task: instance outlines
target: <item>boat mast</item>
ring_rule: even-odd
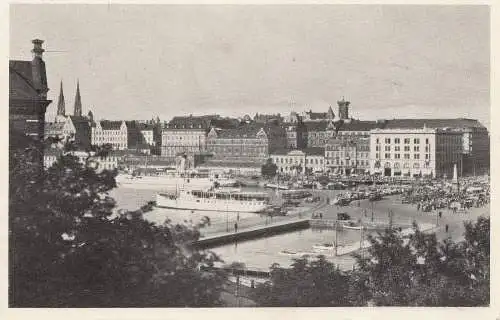
[[[337,247],[338,249],[338,219],[335,223],[335,245],[334,243],[335,247],[335,256],[339,255],[338,254]]]

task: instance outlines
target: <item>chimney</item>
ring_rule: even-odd
[[[349,108],[350,102],[345,100],[343,96],[342,99],[343,100],[337,101],[338,105],[338,113],[340,120],[345,120],[349,119]]]
[[[43,40],[37,39],[33,39],[32,42],[34,46],[32,50],[31,51],[33,54],[33,59],[38,58],[42,59],[43,57],[43,52],[46,51],[42,48],[42,44],[45,42]]]
[[[39,95],[40,99],[46,99],[48,90],[47,84],[46,71],[45,64],[42,58],[45,50],[42,48],[43,40],[35,39],[32,42],[34,46],[32,50],[33,55],[32,66],[32,72],[33,84]]]

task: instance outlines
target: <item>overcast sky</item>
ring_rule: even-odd
[[[10,59],[31,59],[31,38],[45,39],[45,56],[50,90],[49,97],[54,100],[47,113],[50,120],[56,112],[59,83],[63,79],[67,110],[72,112],[77,78],[79,79],[84,113],[92,110],[96,118],[119,119],[149,119],[157,115],[166,120],[175,115],[214,113],[231,116],[248,114],[278,112],[288,114],[292,107],[297,111],[312,109],[325,112],[331,104],[337,112],[336,101],[343,96],[351,102],[351,115],[361,119],[424,117],[475,117],[489,127],[490,48],[489,9],[485,6],[418,6],[318,5],[260,6],[98,5],[11,5],[10,40]]]

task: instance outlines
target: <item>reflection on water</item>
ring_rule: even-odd
[[[305,253],[314,256],[322,254],[330,261],[338,264],[341,269],[351,269],[354,262],[353,258],[349,256],[334,256],[334,250],[324,250],[320,252],[313,249],[314,244],[315,245],[335,242],[335,230],[319,230],[308,229],[264,238],[226,245],[210,249],[221,257],[225,263],[238,262],[243,262],[248,268],[264,269],[269,268],[273,263],[277,263],[283,266],[289,266],[293,258],[298,258]],[[360,240],[360,233],[353,230],[345,230],[338,233],[337,238],[339,245],[349,244]],[[288,251],[292,253],[298,253],[298,255],[288,254],[283,253],[283,251]]]
[[[319,254],[313,251],[313,245],[335,242],[335,230],[317,230],[307,229],[234,244],[230,244],[211,249],[216,253],[227,263],[238,261],[244,263],[251,268],[266,269],[272,264],[276,262],[284,266],[289,265],[294,257],[300,257],[281,253],[285,251]],[[230,213],[166,209],[162,208],[156,208],[144,216],[147,220],[161,224],[168,218],[174,223],[198,223],[204,216],[208,216],[212,222],[211,231],[225,231],[227,226],[231,227],[238,218],[241,227],[246,223],[265,223],[265,219],[253,213]],[[387,213],[389,208],[394,208],[398,215],[394,217],[395,221],[409,222],[408,218],[414,214],[415,210],[401,203],[398,199],[393,197],[379,202],[374,205],[365,200],[351,206],[338,208],[331,206],[321,209],[324,219],[334,219],[339,211],[346,212],[356,219],[360,218],[369,219],[366,214],[374,209],[376,221],[382,219],[387,220]],[[157,190],[152,190],[124,188],[118,188],[109,193],[116,201],[119,208],[134,210],[139,208],[147,202],[155,199]],[[359,230],[343,230],[338,233],[338,245],[346,245],[361,241]],[[329,260],[337,264],[343,269],[351,269],[355,259],[349,256],[334,257],[333,251],[321,251]],[[329,197],[334,197],[337,191],[322,191]],[[425,219],[435,219],[432,217],[421,217]],[[201,229],[202,234],[207,229]]]

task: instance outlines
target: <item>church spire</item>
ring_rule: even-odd
[[[61,79],[60,88],[60,93],[58,101],[57,111],[57,115],[65,116],[65,102],[63,90],[63,83]]]
[[[75,98],[74,109],[74,116],[82,116],[82,106],[80,93],[79,84],[79,79],[77,82],[77,89]]]

